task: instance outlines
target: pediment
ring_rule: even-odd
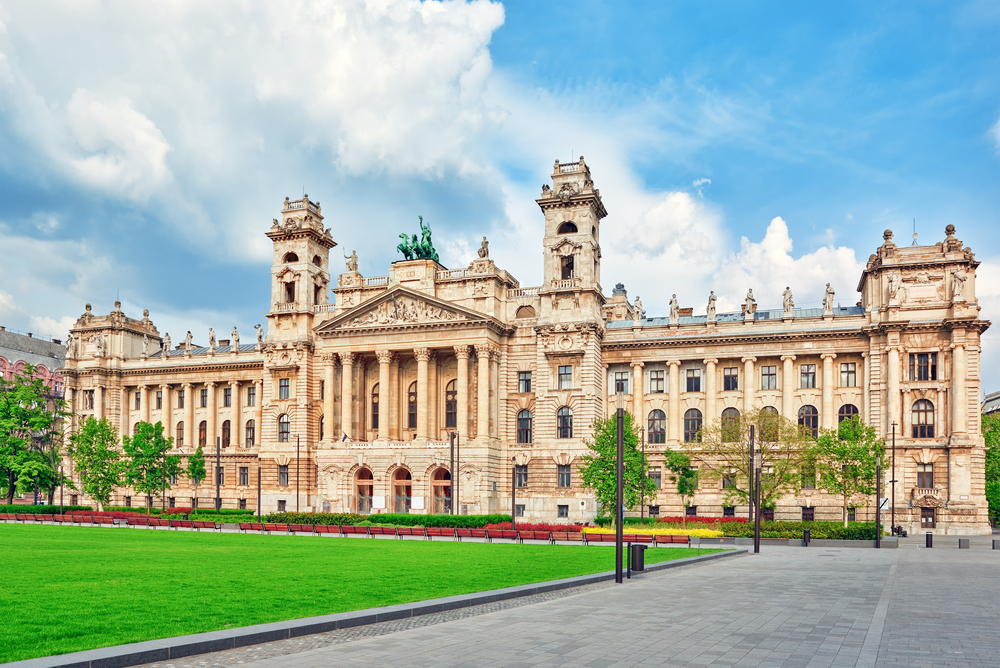
[[[367,329],[405,325],[440,324],[484,322],[488,320],[483,314],[398,286],[373,299],[366,302],[325,323],[315,331],[319,334],[326,332],[359,329]]]

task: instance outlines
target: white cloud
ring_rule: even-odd
[[[702,264],[713,261],[718,247],[720,216],[709,206],[694,199],[687,192],[669,192],[659,196],[658,201],[646,210],[632,224],[626,223],[627,230],[623,250],[649,258],[668,257],[673,261]]]
[[[711,179],[706,178],[702,178],[694,181],[692,184],[695,187],[699,187],[703,185],[712,183]]]

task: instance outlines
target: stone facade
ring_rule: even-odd
[[[521,484],[516,501],[527,518],[586,522],[598,511],[593,498],[582,486],[577,466],[593,419],[613,412],[616,385],[629,395],[629,409],[646,429],[650,467],[661,468],[663,449],[680,447],[685,438],[685,416],[717,421],[727,408],[741,412],[766,407],[815,427],[834,427],[841,416],[857,413],[889,440],[896,425],[896,522],[914,531],[933,521],[937,532],[987,533],[983,470],[984,448],[979,422],[980,335],[987,327],[975,298],[976,259],[947,226],[945,241],[931,246],[896,247],[890,230],[860,277],[858,306],[834,308],[831,288],[820,309],[795,309],[790,290],[780,311],[758,311],[751,293],[740,313],[716,313],[713,294],[704,316],[671,300],[669,317],[648,318],[620,284],[606,298],[601,283],[600,224],[607,213],[584,159],[560,165],[536,201],[544,216],[543,285],[526,288],[489,258],[487,243],[469,267],[450,271],[432,260],[395,261],[386,276],[362,277],[353,255],[333,287],[329,251],[336,246],[317,202],[287,200],[267,235],[274,244],[271,303],[266,338],[240,346],[229,340],[169,348],[147,317],[132,321],[117,309],[107,316],[83,315],[71,332],[79,346],[68,358],[65,374],[76,414],[106,416],[126,432],[139,420],[162,421],[184,454],[202,441],[209,456],[220,442],[223,505],[255,507],[260,475],[262,509],[438,513],[451,506],[450,434],[458,435],[458,511],[465,513],[509,511],[515,469]],[[806,488],[780,501],[775,518],[800,519],[809,507],[818,519],[841,519],[840,501]],[[181,478],[171,491],[177,505],[190,505],[190,496],[211,504],[215,491],[211,474],[198,491]],[[699,515],[723,515],[721,486],[702,485],[694,499]],[[684,510],[663,474],[664,486],[649,504],[662,516]]]

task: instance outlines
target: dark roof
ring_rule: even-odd
[[[50,370],[63,369],[66,351],[65,346],[46,340],[27,336],[4,330],[0,330],[0,355],[12,363],[23,361],[36,366],[43,364]]]
[[[198,346],[192,346],[191,355],[207,355],[208,351],[208,347]],[[240,344],[239,349],[240,353],[247,352],[254,352],[256,348],[256,343],[249,344]],[[231,352],[232,346],[228,345],[216,346],[215,354],[227,354]],[[167,356],[170,357],[183,356],[185,353],[183,346],[170,350]],[[150,355],[150,358],[157,358],[162,356],[160,351]]]

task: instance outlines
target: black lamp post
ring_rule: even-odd
[[[221,465],[221,441],[220,437],[217,437],[217,464],[215,472],[216,484],[216,497],[215,502],[217,515],[221,515],[221,490],[220,488],[221,484],[219,472]]]
[[[300,458],[300,436],[297,435],[296,458],[296,513],[299,513],[300,485],[300,464],[299,466]]]
[[[261,520],[261,466],[262,465],[258,464],[257,489],[257,510],[258,522],[262,521]]]
[[[639,427],[640,440],[641,444],[642,452],[641,458],[642,472],[640,492],[641,497],[640,508],[640,525],[644,527],[645,495],[645,484],[648,478],[648,472],[645,460],[645,452],[644,429]]]
[[[451,515],[456,515],[457,513],[455,498],[455,486],[456,482],[455,467],[455,432],[449,432],[450,458],[450,473],[451,477],[450,502],[451,508],[449,509]]]
[[[750,468],[748,479],[748,497],[749,501],[748,508],[748,520],[754,522],[754,505],[756,500],[754,476],[755,474],[755,450],[753,434],[753,426],[751,426],[751,433],[749,441],[748,454],[748,461]]]
[[[896,529],[895,518],[895,485],[896,481],[895,477],[896,473],[895,446],[895,435],[896,423],[892,422],[892,468],[891,489],[892,496],[891,507],[891,531],[895,534]]]
[[[60,465],[60,515],[64,514],[63,513],[63,500],[64,478],[63,467]]]
[[[754,554],[759,553],[760,549],[761,482],[762,453],[755,452],[752,459],[753,469],[750,475],[754,478],[753,493],[753,499],[751,503],[751,510],[754,521]],[[749,435],[750,448],[753,453],[754,446],[754,425],[751,425]]]
[[[624,444],[624,393],[620,391],[616,395],[617,417],[616,433],[617,449],[616,474],[616,506],[615,510],[616,524],[616,583],[622,583],[623,549],[623,466]]]
[[[512,530],[516,530],[516,458],[512,456],[512,466],[511,489],[511,500],[512,524]]]
[[[881,457],[879,456],[876,463],[876,488],[875,492],[876,498],[876,528],[875,547],[880,549],[881,545],[881,461]]]

